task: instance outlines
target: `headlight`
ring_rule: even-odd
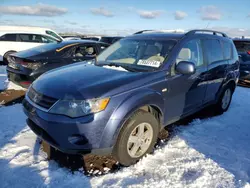
[[[57,102],[52,108],[49,112],[52,113],[56,114],[60,114],[68,116],[74,118],[79,117],[90,114],[99,112],[105,109],[109,102],[110,98],[105,98],[101,99],[94,99],[81,101],[79,100],[71,100],[73,101],[67,100],[62,100]]]

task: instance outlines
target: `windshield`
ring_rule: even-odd
[[[97,58],[97,65],[124,66],[138,69],[147,71],[154,70],[161,66],[171,50],[176,43],[176,41],[172,40],[166,40],[144,39],[122,39],[109,47],[100,54]]]
[[[59,41],[49,36],[43,35],[42,38],[43,43],[58,43]]]
[[[47,30],[46,29],[46,34],[47,34],[55,38],[59,41],[62,41],[61,37],[59,36],[55,33],[51,31]]]

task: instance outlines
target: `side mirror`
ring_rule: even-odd
[[[195,64],[193,62],[185,61],[180,61],[176,66],[176,68],[175,68],[177,72],[185,75],[190,75],[194,74],[196,70],[195,69]]]

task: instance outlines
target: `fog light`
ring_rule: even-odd
[[[88,141],[84,136],[80,135],[73,135],[69,137],[68,140],[71,144],[80,145],[84,145],[88,143]]]

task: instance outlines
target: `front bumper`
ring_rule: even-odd
[[[102,118],[101,112],[96,115],[89,115],[84,117],[78,118],[72,118],[60,115],[52,114],[39,109],[34,106],[27,96],[26,96],[23,102],[23,108],[25,113],[28,117],[27,124],[36,135],[44,140],[48,143],[53,147],[65,153],[74,154],[87,154],[89,153],[101,155],[107,155],[112,153],[112,147],[101,147],[102,139],[102,135],[104,131],[108,119],[106,120]]]

